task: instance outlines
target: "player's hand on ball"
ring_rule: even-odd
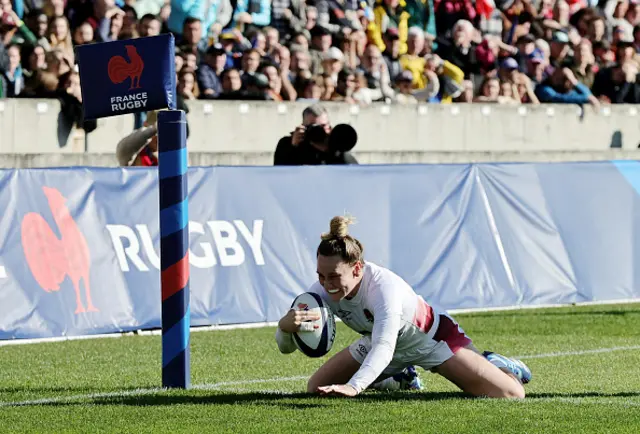
[[[346,384],[341,385],[337,385],[321,386],[317,388],[317,392],[318,392],[322,395],[336,396],[353,397],[358,394],[357,390],[350,385]]]
[[[319,320],[321,317],[319,313],[310,311],[305,311],[290,309],[285,316],[281,318],[278,325],[281,330],[288,333],[292,333],[300,331],[312,331],[320,327],[316,324],[309,324],[310,322]]]

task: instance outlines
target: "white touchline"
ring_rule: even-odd
[[[68,403],[90,399],[118,398],[132,396],[140,396],[156,394],[170,391],[167,388],[141,388],[129,390],[89,394],[47,398],[14,402],[0,402],[0,407],[11,407],[26,406],[43,405],[57,403]],[[310,376],[295,376],[293,377],[280,377],[268,379],[258,379],[250,380],[230,381],[208,384],[194,385],[190,389],[203,390],[216,390],[224,387],[265,383],[282,382],[306,380]]]
[[[513,358],[522,359],[532,359],[545,358],[556,357],[571,356],[593,354],[602,353],[606,353],[618,351],[623,351],[640,350],[640,344],[635,346],[626,346],[607,348],[603,348],[586,350],[582,350],[563,352],[558,352],[538,354],[531,355],[513,356]]]
[[[0,407],[11,407],[45,405],[55,403],[69,403],[91,399],[118,398],[132,396],[141,396],[162,393],[169,390],[162,388],[139,389],[100,393],[47,398],[12,402],[0,402]],[[255,384],[299,381],[306,380],[310,375],[305,376],[279,377],[265,379],[260,379],[229,381],[207,384],[193,385],[190,389],[203,390],[216,390],[232,386],[239,386]],[[640,345],[633,346],[604,348],[575,351],[535,354],[531,355],[515,356],[520,359],[531,359],[583,355],[621,351],[640,350]],[[548,398],[526,398],[524,402],[533,400],[544,401],[557,401],[580,404],[585,403],[598,403],[597,398],[565,397],[550,397]],[[640,406],[640,402],[626,400],[619,402],[611,399],[607,401],[600,400],[604,403],[634,406]]]

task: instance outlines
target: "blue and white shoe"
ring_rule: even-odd
[[[526,384],[530,382],[532,377],[532,371],[522,361],[506,357],[496,353],[488,351],[484,351],[483,356],[491,363],[500,368],[506,369],[518,378],[522,384]]]
[[[423,390],[423,385],[418,373],[414,366],[409,366],[400,373],[393,376],[392,378],[400,384],[400,390]]]

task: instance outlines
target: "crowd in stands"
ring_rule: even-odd
[[[181,99],[304,101],[336,101],[364,105],[380,101],[399,104],[468,102],[521,103],[567,103],[599,105],[605,103],[640,103],[640,0],[246,0],[0,0],[0,97],[56,97],[68,102],[69,111],[77,110],[81,95],[73,47],[78,45],[149,36],[172,31],[176,38],[176,68]]]

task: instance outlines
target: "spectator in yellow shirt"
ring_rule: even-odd
[[[413,85],[414,89],[422,89],[426,87],[426,82],[423,73],[425,66],[425,59],[420,54],[424,48],[425,40],[424,31],[416,26],[408,30],[407,46],[407,50],[405,54],[401,55],[400,60],[400,64],[403,70],[409,70],[413,75]]]
[[[374,11],[374,19],[369,24],[367,30],[369,39],[373,44],[377,45],[381,52],[385,52],[386,48],[382,35],[390,28],[397,28],[400,42],[400,54],[404,54],[407,50],[408,22],[410,15],[405,9],[406,5],[404,0],[376,0]]]
[[[452,103],[454,99],[461,95],[465,89],[463,85],[464,77],[464,73],[459,67],[448,61],[443,60],[438,55],[430,54],[425,56],[426,61],[424,70],[421,74],[426,82],[425,90],[418,90],[413,93],[419,101],[424,101],[432,103]]]

